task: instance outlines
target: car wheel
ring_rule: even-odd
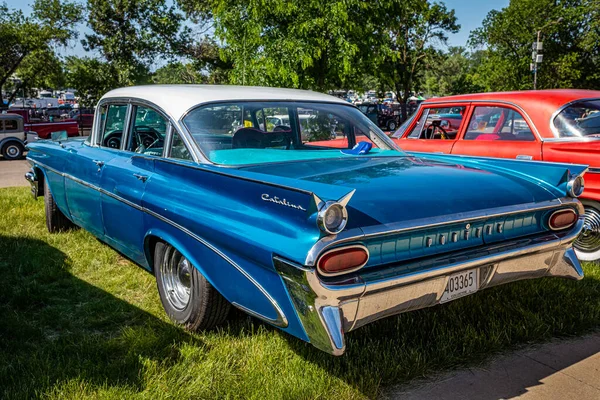
[[[584,228],[574,244],[575,250],[578,257],[581,261],[595,261],[600,260],[600,203],[587,200],[581,200],[585,208],[585,217]]]
[[[387,126],[389,131],[395,131],[397,127],[397,125],[396,121],[392,120],[389,120]]]
[[[13,141],[6,144],[2,149],[2,154],[5,159],[10,160],[16,160],[22,158],[24,152],[24,148],[20,143],[16,142]]]
[[[175,322],[182,325],[189,330],[206,330],[224,322],[230,310],[230,304],[182,254],[169,244],[158,242],[155,248],[154,255],[154,269],[160,298],[167,315]]]
[[[46,224],[47,228],[50,233],[55,233],[68,230],[74,228],[75,226],[60,210],[57,206],[46,180],[44,178],[44,194],[45,212]]]

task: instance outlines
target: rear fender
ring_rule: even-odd
[[[190,233],[184,233],[180,230],[159,220],[155,220],[154,227],[147,232],[145,240],[145,252],[149,267],[154,269],[152,249],[150,245],[152,238],[156,238],[173,246],[194,265],[197,270],[206,278],[211,285],[233,305],[249,314],[278,327],[304,340],[308,339],[299,321],[280,277],[274,270],[264,268],[255,264],[250,260],[244,259],[232,254],[227,254],[202,238]]]
[[[426,159],[452,163],[456,163],[493,172],[516,176],[537,184],[543,187],[560,198],[567,195],[567,182],[572,178],[583,174],[589,169],[587,165],[530,161],[515,160],[498,158],[477,157],[457,155],[449,155],[427,154],[421,153],[415,156]]]

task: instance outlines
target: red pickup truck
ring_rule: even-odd
[[[12,114],[17,114],[22,116],[24,120],[24,128],[25,132],[35,132],[40,139],[47,139],[51,137],[51,133],[59,131],[66,131],[68,136],[79,136],[79,129],[77,120],[70,119],[55,121],[43,121],[30,118],[29,110],[25,109],[14,109],[12,108],[8,111]]]

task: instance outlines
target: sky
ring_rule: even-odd
[[[470,31],[481,26],[481,23],[489,11],[493,9],[500,9],[508,6],[510,0],[445,0],[444,2],[448,9],[454,9],[461,28],[458,33],[448,35],[448,45],[453,46],[466,46]],[[33,0],[0,0],[6,2],[9,8],[18,8],[23,10],[26,14],[30,13]],[[63,49],[57,49],[59,54],[64,55],[75,55],[82,56],[86,54],[81,45],[79,40],[73,42],[69,48]],[[89,29],[82,24],[80,30],[80,39]]]

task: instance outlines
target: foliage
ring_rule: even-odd
[[[175,63],[170,63],[156,70],[151,78],[153,83],[160,84],[196,84],[205,83],[207,78],[199,73],[192,64],[188,63],[186,64],[179,62],[173,62]]]
[[[532,44],[537,38],[537,31],[541,32],[544,59],[538,70],[538,88],[572,87],[577,88],[597,88],[600,84],[600,72],[598,68],[600,61],[600,49],[597,45],[600,38],[600,2],[596,0],[512,0],[509,6],[499,11],[490,11],[484,20],[482,26],[471,33],[470,42],[472,46],[484,49],[481,64],[477,69],[476,80],[485,90],[514,90],[531,89],[533,84],[533,76],[530,70]]]
[[[477,63],[477,53],[473,54],[467,52],[465,48],[461,47],[450,47],[447,52],[438,51],[432,54],[428,60],[428,69],[425,71],[423,88],[426,94],[431,95],[443,96],[478,92],[482,89],[474,82]]]
[[[93,107],[104,93],[119,86],[118,73],[113,66],[106,62],[94,58],[69,56],[66,60],[65,66],[67,86],[76,89],[79,97],[81,107]]]
[[[347,85],[360,69],[361,59],[359,45],[370,40],[364,25],[364,19],[370,4],[357,0],[336,0],[332,1],[310,0],[266,0],[262,1],[222,0],[179,0],[182,7],[192,15],[213,18],[216,36],[221,40],[220,58],[232,66],[228,74],[230,83],[290,87],[321,90],[326,90]]]
[[[341,357],[334,357],[240,312],[232,314],[226,324],[212,331],[189,333],[169,322],[161,306],[154,277],[130,262],[83,230],[48,235],[44,222],[43,200],[33,201],[27,188],[0,189],[0,391],[0,398],[123,399],[173,398],[326,399],[377,398],[385,387],[462,365],[472,365],[496,353],[534,342],[544,341],[556,336],[577,335],[600,328],[600,264],[584,264],[585,278],[579,282],[554,278],[544,278],[491,288],[447,304],[384,319],[347,334],[347,353]]]
[[[183,17],[174,5],[167,5],[166,0],[87,0],[88,18],[87,22],[93,33],[86,34],[82,43],[85,49],[90,51],[97,50],[117,73],[118,86],[126,86],[141,82],[147,79],[149,66],[159,57],[164,60],[176,54],[178,48],[187,41],[188,30],[182,28]]]
[[[25,17],[21,10],[10,10],[5,3],[0,3],[0,35],[2,42],[0,49],[0,108],[3,104],[1,95],[2,89],[15,72],[23,76],[22,80],[32,83],[35,78],[37,84],[43,83],[43,79],[35,77],[43,71],[52,74],[60,74],[60,69],[54,55],[53,45],[65,46],[71,38],[77,37],[77,33],[74,28],[81,17],[81,7],[76,3],[69,0],[34,0],[32,16]],[[13,87],[13,93],[8,97],[14,97],[15,92],[22,86],[18,85]],[[50,61],[46,65],[43,60]],[[18,70],[23,64],[23,70]]]
[[[375,69],[382,84],[396,93],[397,98],[403,105],[402,110],[403,118],[406,118],[406,102],[413,88],[417,74],[423,73],[427,65],[428,57],[432,57],[435,52],[433,44],[445,44],[447,40],[446,33],[455,33],[460,29],[453,9],[449,11],[443,3],[433,3],[429,1],[415,0],[390,0],[377,5],[374,10],[375,16],[375,26],[383,27],[379,33],[379,40],[374,52],[376,65]]]

